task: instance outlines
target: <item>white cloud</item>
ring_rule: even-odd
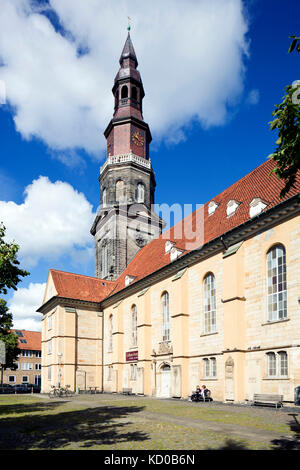
[[[119,66],[118,61],[126,36],[127,15],[132,18],[132,36],[146,93],[144,108],[144,117],[149,123],[154,137],[177,142],[184,137],[184,129],[192,119],[198,121],[205,127],[223,124],[228,117],[228,105],[235,104],[243,89],[244,66],[242,57],[247,50],[245,39],[247,26],[243,10],[242,0],[153,0],[147,3],[136,0],[120,0],[112,2],[105,0],[49,0],[48,13],[55,13],[62,28],[55,28],[42,12],[42,2],[27,0],[1,0],[0,33],[0,57],[4,65],[0,69],[0,77],[5,83],[7,99],[13,107],[16,127],[23,137],[28,139],[34,136],[41,139],[55,151],[84,148],[88,152],[99,157],[105,146],[103,131],[112,116],[113,104],[111,89]],[[78,54],[78,48],[85,50],[86,54]]]
[[[81,258],[83,253],[89,255],[93,240],[89,232],[93,222],[94,216],[91,204],[86,200],[85,196],[74,189],[70,184],[60,181],[53,183],[47,177],[41,176],[26,188],[24,202],[19,205],[12,201],[0,201],[0,217],[6,228],[6,240],[14,240],[20,247],[18,254],[22,261],[22,267],[27,268],[34,266],[42,259],[55,260],[62,256],[69,256],[76,257],[76,251]]]
[[[13,315],[13,329],[23,329],[31,331],[41,331],[41,321],[42,315],[36,312],[37,308],[41,306],[46,285],[45,283],[30,283],[28,288],[18,288],[8,303],[9,310]]]
[[[254,89],[249,92],[249,93],[246,100],[246,103],[250,105],[254,105],[258,104],[260,99],[260,95],[259,90],[255,89]]]

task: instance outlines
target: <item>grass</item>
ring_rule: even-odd
[[[178,450],[225,449],[232,450],[249,449],[253,450],[262,449],[300,448],[300,435],[296,412],[292,419],[287,413],[274,410],[258,410],[251,408],[237,407],[214,404],[197,405],[184,402],[105,395],[79,396],[65,400],[48,398],[36,395],[1,395],[0,400],[0,449],[63,450],[116,450]]]

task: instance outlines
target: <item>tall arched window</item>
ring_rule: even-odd
[[[137,309],[136,305],[133,305],[131,309],[131,341],[132,347],[136,347],[137,345]]]
[[[120,203],[120,202],[124,202],[125,198],[125,188],[124,181],[122,180],[118,180],[116,183],[116,201]]]
[[[271,353],[267,353],[267,375],[270,377],[276,376],[277,371],[276,368],[276,356],[274,352],[269,352]]]
[[[106,206],[107,204],[107,191],[105,187],[103,190],[102,202],[103,206]]]
[[[121,90],[121,99],[129,97],[128,96],[128,89],[127,85],[124,85]]]
[[[271,248],[267,254],[267,275],[268,297],[268,320],[271,321],[283,319],[287,317],[287,293],[286,270],[286,258],[285,249],[281,244]]]
[[[211,333],[216,331],[216,310],[215,287],[215,278],[213,274],[209,273],[204,280],[204,329],[205,333]]]
[[[145,187],[143,183],[138,183],[137,188],[137,202],[139,203],[143,203],[145,199]]]
[[[170,339],[170,326],[169,307],[169,296],[168,292],[164,292],[162,295],[162,299],[163,319],[163,341],[169,341]]]
[[[133,86],[131,90],[131,97],[135,100],[137,100],[137,88]]]
[[[109,340],[108,347],[110,352],[112,352],[113,348],[113,315],[110,315],[109,320]]]
[[[102,243],[101,250],[101,275],[103,278],[107,276],[108,274],[108,244],[106,240],[105,239]]]

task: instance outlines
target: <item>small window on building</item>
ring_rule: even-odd
[[[15,383],[15,376],[10,375],[8,378],[9,383]]]
[[[108,381],[112,381],[113,371],[113,366],[108,366],[108,374],[107,379]]]
[[[102,201],[104,208],[107,204],[107,192],[106,188],[103,189]]]
[[[124,85],[121,90],[121,99],[127,98],[128,96],[128,89],[127,85]]]
[[[48,366],[48,381],[51,381],[52,379],[52,367],[50,366]]]
[[[234,200],[230,200],[227,204],[227,216],[229,217],[233,215],[237,210],[239,206],[239,204],[238,202]]]
[[[165,247],[165,253],[171,252],[170,251],[173,246],[174,246],[174,242],[173,244],[172,242],[168,240],[167,242],[166,240]]]
[[[203,361],[203,377],[206,378],[216,378],[217,374],[216,362],[216,358],[212,357],[213,358],[204,358]]]
[[[29,380],[28,376],[22,376],[22,383],[28,383],[29,381]]]
[[[137,100],[137,88],[134,86],[133,86],[131,91],[131,95],[134,100]]]
[[[215,213],[216,209],[217,209],[219,204],[218,205],[215,201],[211,201],[208,205],[208,214],[211,215],[214,213]]]
[[[144,203],[145,199],[145,187],[143,183],[138,183],[137,188],[137,202],[140,203]]]
[[[177,249],[174,247],[172,247],[170,251],[170,260],[171,262],[176,260],[182,253],[182,250]]]
[[[288,376],[288,356],[286,352],[284,351],[280,351],[278,352],[269,352],[266,354],[267,360],[267,377],[272,378],[284,378]]]
[[[135,278],[134,276],[126,275],[125,278],[125,286],[127,287]]]
[[[254,217],[262,212],[267,206],[267,204],[263,202],[260,198],[255,198],[251,201],[250,206],[249,213],[251,218]]]
[[[136,305],[133,305],[131,309],[131,345],[132,347],[136,347],[137,345],[137,309]]]

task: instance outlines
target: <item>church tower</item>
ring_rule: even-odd
[[[112,91],[114,98],[114,110],[113,117],[104,132],[107,142],[107,156],[106,161],[100,170],[100,207],[92,227],[91,232],[95,240],[95,276],[104,279],[115,280],[121,274],[140,248],[156,237],[160,235],[164,222],[152,211],[156,182],[149,155],[149,145],[152,139],[148,124],[143,121],[142,102],[145,95],[140,73],[137,69],[138,63],[129,32],[119,61],[120,67],[115,79]]]

